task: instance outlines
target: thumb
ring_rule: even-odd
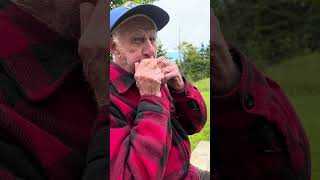
[[[89,2],[84,2],[80,4],[80,16],[81,30],[81,34],[83,34],[90,20],[92,14],[95,7],[95,5]]]
[[[139,62],[135,62],[135,72],[136,72],[140,64]]]

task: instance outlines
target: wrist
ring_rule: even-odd
[[[136,82],[137,87],[139,91],[140,95],[153,95],[161,97],[160,89],[161,83],[161,82],[150,81],[142,79],[137,79]]]

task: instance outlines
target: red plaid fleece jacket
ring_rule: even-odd
[[[82,76],[82,67],[79,60],[76,41],[66,41],[37,21],[32,17],[18,8],[7,0],[0,0],[0,176],[0,180],[23,179],[37,180],[44,179],[56,180],[107,179],[108,175],[107,166],[108,159],[107,152],[107,116],[108,107],[103,108],[99,113],[90,88]]]
[[[110,66],[110,169],[111,179],[169,179],[200,179],[202,174],[199,170],[190,164],[190,145],[187,134],[193,134],[200,131],[206,122],[206,106],[202,97],[198,90],[185,80],[185,89],[180,92],[170,92],[166,86],[162,86],[161,91],[161,97],[150,95],[140,96],[139,91],[135,84],[134,74],[130,74],[113,62]]]

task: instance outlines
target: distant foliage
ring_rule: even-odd
[[[171,59],[167,56],[166,57],[167,51],[166,47],[165,49],[162,43],[158,38],[157,40],[157,57],[163,56],[167,58],[167,59]]]
[[[205,46],[203,43],[200,48],[195,47],[195,46],[190,43],[186,42],[182,42],[180,46],[178,48],[182,53],[183,54],[182,59],[177,62],[178,66],[180,69],[182,73],[187,79],[192,81],[194,82],[203,79],[208,78],[210,75],[210,65],[209,46]]]
[[[128,1],[126,0],[111,0],[110,5],[111,9],[112,9],[116,7],[120,6],[126,2]],[[158,0],[130,0],[139,4],[151,4],[156,1]]]
[[[283,59],[287,59],[293,56],[318,51],[320,50],[320,1],[316,0],[248,0],[244,1],[230,0],[211,0],[211,6],[220,21],[226,39],[244,51],[250,56],[255,58],[259,64],[270,65],[278,62]]]

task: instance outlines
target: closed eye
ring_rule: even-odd
[[[138,44],[143,42],[144,40],[144,38],[142,37],[135,37],[134,39],[133,37],[133,42],[135,43],[139,43]]]

